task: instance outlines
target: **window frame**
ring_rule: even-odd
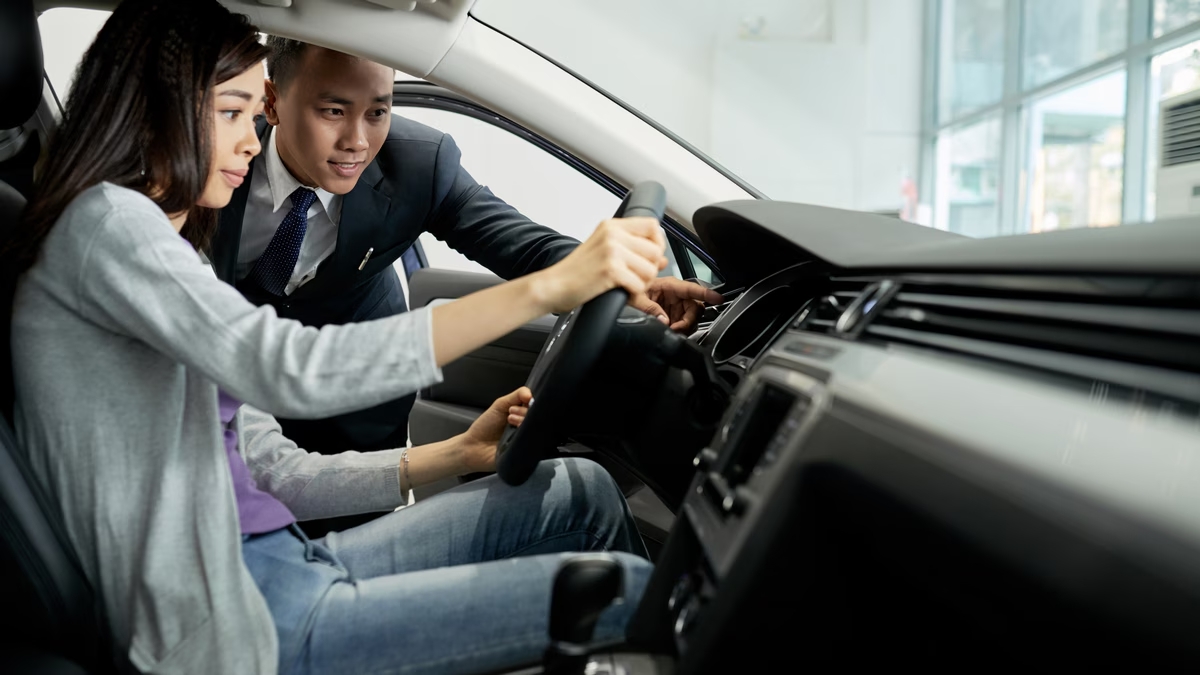
[[[1126,19],[1126,45],[1121,51],[1028,89],[1024,87],[1022,68],[1026,4],[1034,0],[1005,0],[1005,43],[1003,91],[1000,101],[949,119],[939,118],[941,46],[945,0],[925,0],[925,29],[929,37],[923,57],[925,104],[922,112],[920,201],[930,205],[937,203],[937,141],[941,135],[968,127],[999,113],[1002,119],[999,188],[999,235],[1024,233],[1028,221],[1026,188],[1029,139],[1025,138],[1024,115],[1038,101],[1122,69],[1126,72],[1124,164],[1121,224],[1146,221],[1149,207],[1148,181],[1150,145],[1158,140],[1149,136],[1150,107],[1158,104],[1150,90],[1151,61],[1161,53],[1200,40],[1200,21],[1182,25],[1157,37],[1153,35],[1154,0],[1129,0]],[[940,229],[948,229],[949,223],[935,221],[930,224]]]
[[[422,81],[399,81],[393,84],[392,106],[429,108],[468,116],[513,134],[540,148],[586,176],[619,199],[623,199],[628,189],[584,160],[517,122],[493,111],[462,95],[433,83]],[[695,277],[695,268],[686,253],[690,251],[707,265],[719,278],[724,279],[715,260],[704,248],[696,235],[667,214],[662,223],[677,263],[684,278]]]

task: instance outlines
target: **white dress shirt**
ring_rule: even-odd
[[[251,184],[244,215],[236,273],[239,280],[247,276],[274,236],[279,225],[292,207],[290,194],[302,184],[287,170],[278,154],[273,127],[268,132],[265,151],[256,158],[252,173]],[[342,197],[319,188],[312,188],[317,196],[307,212],[307,226],[297,262],[285,290],[288,295],[315,276],[319,265],[335,250],[341,211]]]

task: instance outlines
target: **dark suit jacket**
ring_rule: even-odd
[[[402,288],[392,265],[425,230],[506,280],[548,267],[565,257],[579,242],[529,220],[478,183],[460,166],[460,152],[450,135],[393,114],[390,132],[374,162],[367,166],[354,189],[343,197],[336,249],[319,267],[317,275],[289,296],[280,299],[245,283],[238,287],[255,304],[272,304],[280,315],[315,327],[381,318],[406,311]],[[409,396],[371,409],[324,420],[280,420],[284,433],[302,447],[319,452],[339,452],[347,449],[368,450],[404,446],[408,417],[415,396]],[[222,213],[210,256],[219,277],[234,285],[244,212],[253,176],[249,175]],[[375,248],[364,269],[358,269],[366,251]]]

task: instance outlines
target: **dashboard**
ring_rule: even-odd
[[[1171,667],[1200,664],[1200,648],[1189,629],[1200,621],[1200,348],[1200,227],[1147,229],[1137,265],[1107,249],[1129,245],[1124,236],[1096,244],[1096,232],[1026,239],[1025,250],[920,230],[907,245],[894,229],[881,240],[873,231],[910,226],[893,220],[794,205],[730,204],[697,213],[697,230],[741,291],[695,338],[735,393],[713,436],[694,459],[695,474],[629,635],[632,644],[676,655],[679,672],[728,672],[776,661],[855,667],[910,663],[942,667],[986,663],[992,667],[1108,666],[1117,663]],[[768,259],[747,257],[751,245],[771,244]],[[1087,268],[1075,257],[1081,249],[1093,257]]]

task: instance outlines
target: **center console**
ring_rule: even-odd
[[[788,639],[796,609],[787,602],[796,589],[772,583],[781,563],[792,560],[794,538],[784,532],[794,524],[797,471],[788,470],[827,403],[822,381],[800,372],[767,364],[757,369],[740,388],[711,444],[694,459],[697,471],[675,527],[661,557],[650,587],[630,628],[630,641],[656,651],[667,649],[677,654],[680,672],[711,672],[723,669],[744,670],[757,649],[765,659],[771,645]],[[729,649],[732,640],[749,649]]]

